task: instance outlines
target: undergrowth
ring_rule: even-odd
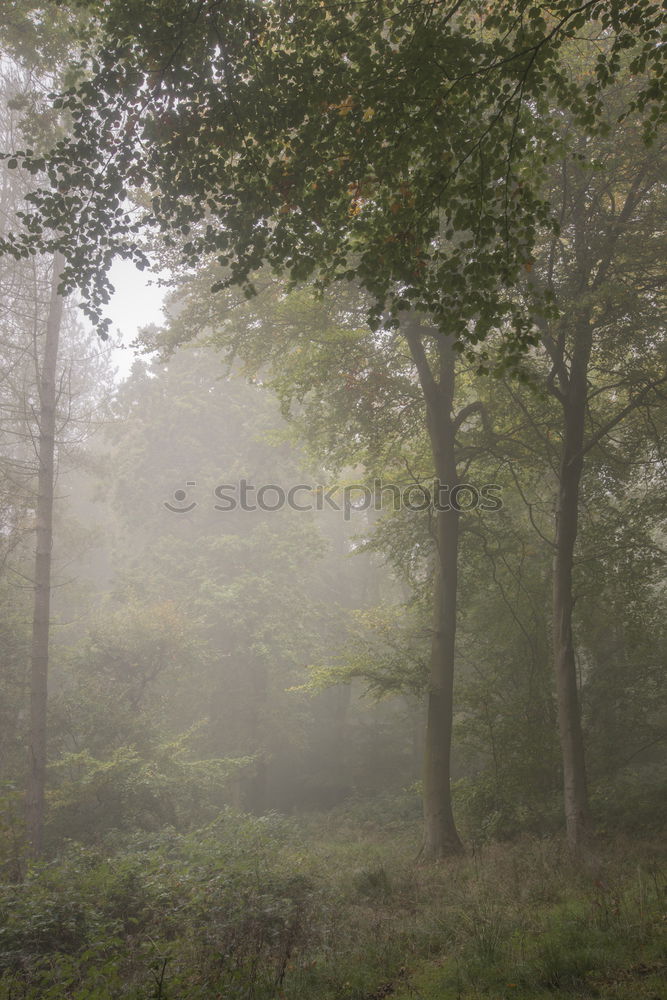
[[[433,1000],[555,996],[661,1000],[665,970],[665,873],[660,845],[615,841],[596,848],[596,857],[575,865],[559,840],[533,838],[505,845],[491,844],[469,856],[429,866],[418,861],[418,831],[412,823],[387,831],[369,822],[360,830],[351,823],[311,819],[298,825],[276,816],[254,819],[227,812],[205,830],[186,836],[167,831],[153,837],[111,838],[93,849],[70,843],[58,859],[33,866],[22,882],[0,887],[0,1000],[340,1000],[373,1000],[392,995],[398,1000]]]

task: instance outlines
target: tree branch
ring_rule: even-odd
[[[438,396],[438,385],[428,360],[422,339],[422,329],[418,319],[411,314],[401,327],[408,345],[418,373],[419,379],[428,405],[436,405]]]
[[[482,423],[485,430],[490,436],[491,429],[488,411],[485,405],[480,399],[467,405],[453,418],[452,425],[455,434],[458,431],[467,418],[475,413],[479,413],[482,419]]]
[[[667,383],[667,374],[659,379],[653,382],[648,385],[612,418],[608,422],[598,429],[589,441],[585,443],[581,450],[570,459],[571,462],[586,454],[619,423],[631,412],[641,405],[649,393],[661,385]]]

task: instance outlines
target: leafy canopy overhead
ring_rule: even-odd
[[[53,100],[71,124],[71,132],[45,154],[25,149],[8,160],[48,179],[22,217],[23,229],[5,241],[2,249],[19,255],[60,246],[68,261],[64,282],[82,288],[87,312],[97,321],[110,291],[106,271],[116,254],[147,266],[146,248],[158,234],[188,266],[213,257],[226,268],[223,284],[239,284],[252,296],[252,274],[265,263],[296,281],[354,279],[372,295],[371,323],[390,322],[405,308],[421,309],[461,342],[481,340],[490,326],[510,317],[518,345],[531,340],[530,325],[506,293],[530,265],[537,227],[548,221],[548,208],[540,197],[541,168],[550,155],[550,108],[558,102],[594,128],[601,91],[625,63],[649,82],[636,91],[635,105],[649,108],[649,132],[659,120],[662,13],[658,4],[634,3],[432,2],[259,2],[249,0],[79,0],[98,23],[98,46],[84,62],[80,82]],[[599,55],[593,75],[578,77],[562,53],[594,44]]]

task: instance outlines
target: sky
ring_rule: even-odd
[[[115,262],[110,271],[110,278],[116,290],[104,312],[112,321],[111,334],[120,331],[124,347],[115,349],[113,357],[118,369],[118,376],[120,380],[129,373],[134,359],[134,353],[129,346],[134,341],[139,330],[152,323],[159,324],[163,321],[162,305],[167,289],[149,283],[156,280],[158,276],[146,271],[142,272],[135,268],[130,262],[120,260]]]

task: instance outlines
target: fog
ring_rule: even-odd
[[[41,3],[16,0],[0,16],[0,998],[324,1000],[577,997],[658,998],[664,986],[665,664],[665,173],[658,9],[554,6],[410,5],[278,5]]]

